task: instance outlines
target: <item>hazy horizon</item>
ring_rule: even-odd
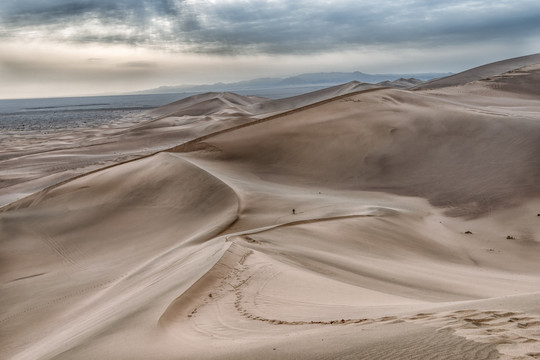
[[[135,0],[106,1],[8,0],[0,3],[0,75],[2,83],[0,98],[24,98],[95,95],[130,92],[165,86],[234,82],[264,77],[283,77],[313,72],[417,73],[436,72],[458,72],[491,62],[540,52],[540,3],[533,1],[447,1],[434,3],[420,0],[400,1],[300,1],[290,2],[279,0],[224,1],[166,0],[159,1]]]

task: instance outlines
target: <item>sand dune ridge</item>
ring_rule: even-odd
[[[40,155],[35,148],[12,148],[0,165],[12,177],[5,193],[10,200],[0,211],[0,350],[9,359],[305,359],[535,359],[540,357],[540,216],[540,128],[539,67],[535,56],[486,66],[435,84],[426,90],[407,91],[354,83],[277,101],[226,93],[202,94],[155,110],[153,120],[106,131],[108,138],[76,148],[53,148]],[[28,195],[17,201],[14,194]]]

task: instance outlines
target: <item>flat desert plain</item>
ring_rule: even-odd
[[[4,205],[0,211],[0,354],[9,359],[540,359],[540,54],[491,64],[407,90],[352,83],[293,98],[274,100],[228,94],[202,94],[152,111],[148,122],[69,132],[37,143],[22,137],[3,142],[0,169],[4,179],[0,195]]]

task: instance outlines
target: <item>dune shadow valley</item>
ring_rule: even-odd
[[[355,81],[288,98],[274,99],[225,92],[198,94],[145,112],[144,119],[33,135],[11,136],[0,143],[0,358],[15,360],[50,359],[129,359],[134,360],[241,359],[435,359],[540,359],[540,53],[496,62],[436,80],[374,85]]]

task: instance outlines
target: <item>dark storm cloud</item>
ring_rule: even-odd
[[[96,17],[105,23],[144,21],[148,16],[161,15],[173,16],[177,15],[182,2],[171,0],[117,0],[113,1],[103,0],[46,0],[42,1],[30,0],[4,0],[0,5],[0,12],[3,22],[16,26],[26,26],[56,24],[60,25],[73,22],[90,17]],[[137,24],[129,24],[135,26]]]
[[[515,1],[470,1],[465,0],[445,1],[412,0],[396,1],[372,0],[312,1],[274,1],[262,0],[240,1],[140,0],[41,0],[3,0],[0,6],[0,35],[14,38],[25,32],[42,29],[54,40],[88,43],[107,43],[141,45],[199,53],[230,54],[307,54],[369,46],[392,46],[398,44],[411,44],[417,47],[439,45],[464,44],[493,39],[508,41],[519,41],[540,33],[540,2],[527,0]],[[101,28],[86,26],[91,22],[99,24]],[[73,29],[68,36],[62,31],[67,28]]]
[[[175,41],[177,36],[198,27],[197,21],[192,12],[186,8],[184,0],[43,0],[3,0],[0,4],[0,36],[13,38],[29,33],[35,36],[45,33],[48,40],[87,43],[122,43],[131,45],[148,44],[154,41],[161,44]],[[167,20],[175,25],[174,31],[162,32],[155,20]],[[66,36],[66,29],[71,30]]]
[[[211,13],[214,20],[192,36],[197,39],[198,50],[205,52],[217,51],[234,53],[250,47],[269,53],[304,53],[324,51],[354,46],[391,45],[408,42],[423,45],[431,45],[470,42],[495,38],[519,39],[538,33],[540,29],[540,3],[531,1],[497,2],[463,1],[342,1],[318,3],[310,1],[296,1],[292,4],[281,2],[251,1],[248,8],[241,2],[226,2],[213,8]]]

